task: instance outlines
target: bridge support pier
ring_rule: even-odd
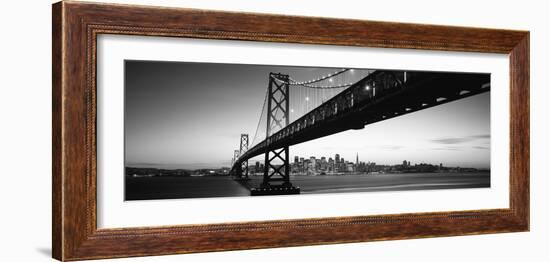
[[[265,157],[264,177],[260,187],[251,189],[251,195],[276,195],[299,194],[301,188],[293,186],[290,180],[289,148],[288,146],[282,148],[266,152]],[[275,164],[275,162],[283,162],[281,163]]]
[[[259,188],[251,188],[251,195],[273,195],[296,194],[300,194],[300,188],[292,185],[290,181],[289,146],[285,147],[266,151],[265,155],[263,180]],[[289,75],[270,73],[269,77],[267,114],[266,141],[268,149],[270,142],[270,137],[275,128],[282,129],[289,124]]]

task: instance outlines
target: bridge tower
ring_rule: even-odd
[[[240,145],[239,156],[243,154],[248,150],[249,142],[249,138],[248,134],[241,134]],[[238,174],[239,178],[246,180],[248,180],[249,179],[248,174],[249,169],[248,160],[241,162],[241,173]]]
[[[264,171],[263,180],[259,188],[254,188],[250,191],[252,195],[296,194],[300,192],[299,188],[293,186],[290,181],[289,146],[285,146],[281,148],[270,148],[270,141],[269,137],[274,133],[275,129],[280,130],[289,125],[289,76],[278,73],[270,73],[269,78],[267,104],[266,145],[268,149],[265,154],[264,165]]]
[[[231,166],[233,166],[239,157],[240,155],[240,150],[234,150],[234,157],[233,157]],[[237,171],[236,169],[234,175],[240,176],[241,175],[240,170],[238,167]]]

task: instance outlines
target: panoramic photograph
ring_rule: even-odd
[[[125,60],[124,80],[124,161],[125,200],[177,199],[219,197],[254,197],[276,195],[328,194],[388,191],[486,188],[491,186],[490,74],[481,72],[447,72],[366,68],[339,68],[157,61]]]

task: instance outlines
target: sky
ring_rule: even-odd
[[[298,81],[313,79],[341,69],[337,68],[317,68],[230,64],[197,63],[127,60],[125,64],[125,166],[193,169],[229,166],[234,150],[239,148],[240,134],[247,133],[253,141],[264,102],[270,72],[286,73]],[[358,153],[360,161],[382,164],[398,164],[405,160],[415,163],[426,163],[465,167],[490,168],[490,93],[489,92],[369,125],[363,129],[346,131],[290,147],[291,160],[296,155],[300,157],[334,157],[336,153],[353,162]],[[336,91],[319,92],[302,88],[291,89],[291,120],[325,100]],[[357,69],[349,74],[334,79],[335,84],[358,80],[368,74],[368,70]],[[261,125],[258,140],[265,138],[265,128]],[[256,157],[250,161],[263,161],[263,157]]]

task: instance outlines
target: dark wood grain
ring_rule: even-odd
[[[530,208],[529,199],[529,185],[530,181],[529,176],[529,157],[530,135],[529,95],[530,75],[529,38],[529,33],[527,32],[522,40],[518,42],[514,48],[510,53],[510,149],[510,183],[511,189],[510,203],[511,209],[515,211],[517,217],[522,219],[522,224],[523,222],[528,229],[529,225],[529,212]]]
[[[53,5],[52,12],[52,100],[52,179],[52,256],[56,258],[62,257],[62,230],[63,216],[61,211],[63,202],[62,175],[61,164],[62,160],[61,139],[62,128],[61,123],[61,92],[62,86],[61,82],[62,60],[62,39],[61,30],[62,26],[61,21],[61,4]]]
[[[60,260],[74,260],[259,248],[337,243],[523,231],[529,230],[529,32],[519,31],[351,20],[210,11],[201,10],[71,2],[61,2],[53,5],[53,48],[52,52],[53,72],[52,144],[53,196],[53,257]],[[172,226],[143,228],[97,229],[96,218],[96,43],[98,34],[117,34],[237,40],[412,49],[501,53],[510,55],[510,208],[488,210],[304,219],[260,222]]]

